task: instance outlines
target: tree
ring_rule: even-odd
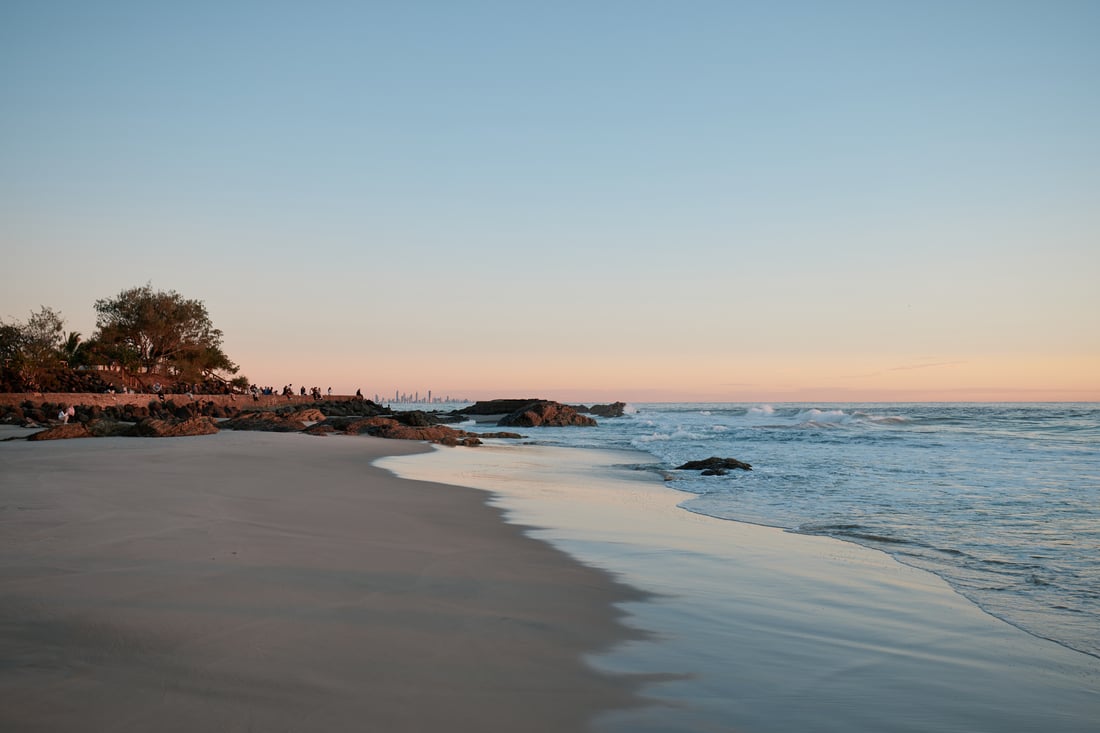
[[[59,313],[43,305],[38,312],[33,312],[25,323],[0,324],[0,358],[5,374],[5,382],[18,381],[28,388],[37,390],[51,386],[60,361],[64,330],[64,320]]]
[[[64,359],[71,368],[89,365],[88,355],[85,343],[81,339],[81,333],[73,331],[68,333],[61,348],[61,352]]]
[[[136,364],[151,372],[161,372],[189,381],[221,371],[236,373],[239,369],[221,350],[222,331],[214,327],[202,301],[185,299],[175,291],[154,291],[149,283],[141,287],[122,291],[114,298],[97,300],[95,304],[97,315],[97,332],[93,338],[98,352],[107,355],[124,365]]]
[[[12,324],[0,322],[0,387],[5,391],[23,391],[23,353],[22,348],[24,336],[22,328],[18,323]]]

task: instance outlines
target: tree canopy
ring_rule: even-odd
[[[53,309],[43,306],[25,321],[0,322],[0,391],[84,391],[104,384],[95,374],[107,375],[105,371],[89,367],[109,367],[134,377],[138,372],[149,372],[189,384],[210,381],[224,384],[225,378],[218,373],[236,374],[240,369],[222,351],[222,331],[214,327],[202,301],[185,298],[175,291],[157,291],[147,285],[121,291],[116,297],[96,300],[96,330],[91,339],[83,342],[79,332],[65,332],[63,317]],[[231,384],[247,386],[247,378],[237,377]]]
[[[0,323],[0,362],[6,372],[32,389],[40,389],[49,382],[50,373],[56,369],[58,356],[64,341],[64,321],[58,312],[43,305],[38,312],[32,312],[26,323]]]
[[[222,331],[214,327],[204,304],[200,300],[186,299],[175,291],[154,291],[150,284],[120,292],[116,297],[96,300],[97,331],[93,339],[98,349],[106,356],[127,367],[141,367],[148,371],[162,371],[188,381],[222,371],[236,374],[238,368],[222,351]]]

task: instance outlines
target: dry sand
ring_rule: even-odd
[[[630,637],[614,604],[640,595],[501,520],[480,491],[398,479],[368,464],[378,456],[423,451],[421,445],[361,438],[224,432],[196,438],[75,440],[50,443],[0,442],[0,731],[430,731],[579,731],[599,711],[635,704],[633,679],[594,672],[581,657]]]

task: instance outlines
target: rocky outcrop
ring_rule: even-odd
[[[381,424],[369,430],[368,435],[389,439],[418,440],[453,446],[459,445],[470,446],[481,445],[481,439],[474,434],[441,425],[417,427],[404,425],[395,421],[379,417]]]
[[[92,437],[92,435],[83,424],[76,423],[70,424],[60,424],[46,429],[40,432],[28,436],[26,440],[35,441],[55,440]]]
[[[303,421],[268,411],[258,411],[254,412],[243,412],[236,417],[225,421],[219,425],[224,429],[272,432],[297,432],[305,430],[306,426]]]
[[[710,457],[706,459],[686,462],[682,465],[677,467],[676,470],[698,470],[702,472],[702,475],[726,475],[729,470],[736,469],[749,471],[753,469],[750,464],[731,458]]]
[[[609,418],[622,417],[624,414],[626,403],[622,402],[616,402],[611,404],[600,404],[589,407],[579,406],[576,408],[578,412],[592,414],[601,417]]]
[[[166,437],[215,433],[219,428],[279,432],[306,432],[317,435],[337,432],[354,435],[365,434],[384,438],[427,441],[448,445],[480,445],[482,436],[440,424],[445,421],[454,422],[465,418],[420,411],[394,411],[367,400],[327,400],[315,403],[267,405],[265,410],[253,403],[254,409],[240,411],[237,407],[200,399],[180,401],[140,398],[142,403],[108,404],[112,396],[97,395],[94,404],[77,405],[75,418],[67,425],[58,425],[34,434],[33,440],[61,439],[79,437]],[[61,407],[57,402],[32,403],[28,400],[15,405],[0,406],[0,422],[45,427]],[[488,438],[520,439],[525,436],[510,432],[485,433]],[[211,417],[229,417],[218,425]],[[524,406],[541,401],[523,400]]]
[[[473,405],[451,412],[456,415],[508,415],[531,404],[545,401],[539,398],[526,398],[522,399],[497,399],[477,402]]]
[[[497,424],[501,426],[527,427],[550,426],[594,426],[598,424],[593,418],[579,414],[573,407],[550,401],[540,400],[525,405],[517,409],[500,420]]]
[[[370,400],[359,400],[323,401],[313,406],[322,412],[326,417],[345,417],[350,416],[369,417],[393,413],[390,409],[379,405]]]
[[[201,416],[181,421],[163,420],[152,418],[147,418],[134,425],[131,434],[138,437],[176,437],[206,435],[217,433],[218,427],[211,418]]]
[[[305,432],[316,435],[339,432],[351,435],[368,435],[381,438],[407,440],[418,440],[447,445],[461,445],[472,446],[481,444],[480,438],[475,434],[441,425],[406,425],[392,417],[378,416],[369,418],[329,418],[323,422],[309,427]]]
[[[306,428],[304,432],[315,435],[322,435],[335,432],[339,432],[350,435],[356,435],[369,434],[372,429],[395,422],[391,418],[380,416],[373,417],[329,417],[323,421]]]

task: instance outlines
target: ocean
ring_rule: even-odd
[[[722,404],[631,404],[622,418],[600,419],[598,428],[529,428],[528,443],[579,448],[632,449],[653,457],[636,468],[667,476],[667,485],[683,493],[682,510],[721,519],[765,525],[809,535],[825,535],[880,550],[903,563],[933,572],[986,612],[1029,633],[1100,658],[1100,404]],[[707,477],[674,468],[686,461],[714,456],[731,457],[752,464],[752,470]],[[461,426],[473,431],[494,429],[472,423]]]

